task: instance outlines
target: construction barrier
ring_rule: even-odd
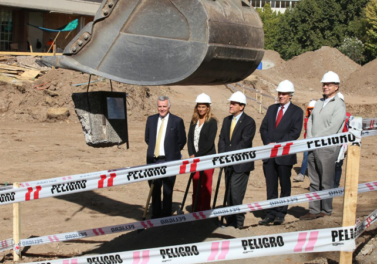
[[[75,175],[44,180],[38,185],[33,185],[38,181],[23,183],[25,187],[0,192],[0,204],[7,204],[91,190],[159,178],[231,165],[292,154],[305,151],[309,151],[330,146],[342,145],[349,143],[360,143],[362,137],[374,134],[374,130],[361,131],[367,121],[362,123],[360,119],[351,117],[350,132],[324,137],[293,141],[247,149],[191,159],[176,161],[155,165],[140,166],[102,172]],[[254,203],[199,212],[183,215],[138,222],[124,225],[117,230],[116,226],[93,229],[89,230],[95,235],[127,231],[135,229],[141,229],[181,222],[186,222],[232,214],[260,210],[302,202],[332,198],[343,194],[344,188],[328,190]],[[312,252],[335,251],[349,252],[355,248],[355,235],[360,233],[358,229],[367,228],[376,218],[377,212],[357,226],[317,230],[277,235],[275,240],[286,237],[287,249],[282,251],[273,250],[274,254],[291,254],[292,245],[288,241],[296,241],[293,249],[302,248],[305,243],[311,244]],[[111,256],[120,263],[124,261],[140,261],[140,256],[145,257],[141,263],[175,261],[174,251],[179,257],[184,257],[180,248],[190,248],[190,245],[173,247],[177,250],[159,249],[143,250],[142,255],[137,255],[137,251],[114,254],[108,254],[96,257],[49,261],[48,263],[60,262],[64,264],[84,262],[91,263],[106,260],[111,260]],[[259,251],[261,255],[255,254],[246,255],[255,251],[250,247],[250,251],[244,251],[240,253],[239,246],[240,240],[243,247],[248,246],[248,241],[256,241],[262,237],[237,239],[226,241],[198,243],[196,248],[202,252],[210,252],[213,256],[216,246],[212,243],[226,244],[228,258],[221,259],[232,259],[266,256],[261,252],[271,248],[264,245],[262,239],[263,250]],[[47,236],[29,240],[21,240],[19,244],[15,244],[9,239],[1,241],[2,249],[9,248],[12,243],[15,251],[19,251],[20,246],[49,243],[79,238],[93,236],[84,234],[85,230],[76,232]],[[338,250],[334,249],[326,250],[330,247],[329,236],[325,235],[331,229],[333,243],[336,236],[342,239],[347,234],[346,242],[336,242],[334,246],[340,246]],[[377,181],[359,185],[359,192],[371,191],[377,189]],[[217,261],[221,258],[207,258],[193,258],[184,262],[180,258],[179,263],[196,263],[206,261]],[[174,259],[161,259],[162,254],[170,258],[169,251]],[[372,120],[369,120],[369,129],[374,129],[371,124]],[[288,237],[289,235],[293,235],[294,239]],[[308,241],[305,236],[309,233]],[[110,227],[110,231],[103,231]],[[76,237],[70,238],[68,234]],[[64,238],[58,238],[64,234]]]
[[[344,188],[335,188],[328,190],[296,195],[288,197],[274,199],[228,207],[197,212],[174,216],[135,222],[89,229],[71,232],[43,236],[26,239],[21,239],[19,247],[31,246],[72,240],[116,233],[120,233],[169,225],[196,221],[230,215],[237,213],[245,213],[258,211],[283,206],[290,205],[317,200],[322,200],[342,196],[344,195]],[[358,193],[363,193],[377,190],[377,181],[375,182],[371,182],[359,184],[358,189]],[[6,247],[0,247],[0,252],[8,249],[15,243],[9,242],[8,238]]]
[[[33,263],[44,264],[73,264],[128,263],[137,264],[141,263],[145,264],[152,263],[201,263],[250,258],[275,255],[337,251],[343,251],[352,252],[355,248],[355,243],[354,236],[355,232],[354,227],[332,228],[286,233],[275,234],[206,242],[165,247],[131,251],[119,252],[115,253],[66,259],[53,260]]]
[[[115,186],[156,179],[198,171],[227,166],[254,161],[288,155],[311,150],[350,143],[360,142],[361,138],[361,131],[354,131],[323,137],[313,138],[280,143],[273,145],[268,145],[207,156],[150,165],[133,167],[117,170],[75,175],[37,181],[40,184],[36,185],[32,182],[22,184],[24,185],[29,184],[29,187],[23,187],[7,191],[0,191],[0,205],[15,203],[82,192]]]

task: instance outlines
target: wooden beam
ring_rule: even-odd
[[[13,206],[13,239],[16,246],[20,241],[20,226],[21,228],[20,221],[20,203],[14,203]],[[15,262],[20,260],[21,254],[20,248],[18,248],[20,252],[16,252],[16,250],[13,251],[13,261]],[[14,188],[19,188],[20,186],[20,184],[16,182],[13,185]]]
[[[356,216],[357,201],[358,191],[359,167],[360,163],[360,146],[356,145],[350,145],[349,144],[347,154],[345,184],[344,198],[343,205],[343,214],[342,227],[355,226]],[[340,264],[352,264],[353,252],[341,252],[340,257]]]
[[[0,52],[0,55],[4,55],[17,56],[55,56],[51,53],[44,53],[32,52],[34,53],[28,52]],[[62,53],[56,53],[57,57],[59,55],[62,55]]]

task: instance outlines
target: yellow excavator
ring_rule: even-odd
[[[96,14],[93,21],[85,26],[66,47],[62,56],[44,57],[44,62],[52,66],[71,69],[104,77],[116,81],[130,84],[143,85],[210,85],[231,83],[239,81],[247,77],[256,69],[263,57],[264,36],[262,23],[258,14],[251,5],[251,0],[104,0]]]

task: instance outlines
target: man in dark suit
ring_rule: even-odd
[[[165,96],[160,96],[157,101],[158,114],[149,116],[147,120],[145,134],[145,141],[148,145],[147,156],[147,164],[159,163],[181,159],[181,151],[186,143],[186,137],[184,124],[183,120],[179,117],[169,113],[170,107],[170,99]],[[173,189],[175,182],[176,176],[172,176],[153,180],[154,187],[152,194],[152,218],[156,218],[170,216],[172,215],[172,203]],[[161,209],[161,188],[163,185],[163,204]],[[151,187],[152,181],[148,181],[148,182]]]
[[[243,112],[246,105],[246,97],[243,93],[238,91],[233,94],[229,99],[230,103],[229,111],[231,115],[225,118],[224,118],[219,140],[218,147],[219,153],[244,149],[252,147],[252,141],[255,135],[256,127],[254,119]],[[245,194],[250,173],[250,171],[254,170],[254,161],[246,163],[230,166],[225,169],[225,175],[227,194],[227,206],[241,205]],[[236,228],[239,228],[243,226],[245,217],[243,213],[241,214],[231,215],[226,218],[228,226],[232,226]]]
[[[303,110],[290,102],[294,93],[294,86],[290,81],[286,80],[281,82],[277,88],[279,103],[270,106],[262,122],[260,129],[262,140],[265,145],[295,140],[299,138],[302,129],[303,121]],[[267,159],[263,161],[263,169],[266,180],[267,190],[267,200],[278,198],[278,182],[280,181],[281,192],[279,197],[286,197],[291,195],[291,172],[293,165],[297,163],[297,159],[296,154]],[[288,206],[283,206],[266,210],[266,216],[263,220],[259,222],[259,225],[267,225],[271,223],[278,225],[282,224],[287,213]]]

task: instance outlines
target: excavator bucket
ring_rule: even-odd
[[[251,74],[258,66],[263,56],[264,39],[263,26],[258,14],[251,5],[251,0],[104,0],[95,16],[94,21],[86,25],[80,32],[66,47],[62,56],[43,57],[43,61],[52,66],[70,69],[100,76],[124,83],[140,85],[207,85],[233,83],[242,80]]]

